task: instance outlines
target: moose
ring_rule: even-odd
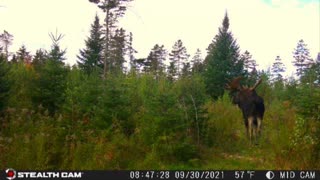
[[[262,79],[259,79],[252,87],[248,87],[240,85],[240,80],[241,82],[242,77],[237,77],[227,84],[226,85],[226,89],[230,91],[232,98],[233,103],[238,105],[242,112],[246,129],[246,132],[248,137],[250,141],[250,143],[252,143],[252,139],[254,135],[255,144],[257,144],[257,137],[261,135],[261,127],[264,114],[265,110],[264,102],[263,98],[258,95],[255,90],[259,85],[262,81]]]

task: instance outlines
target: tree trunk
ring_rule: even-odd
[[[104,55],[105,53],[104,62],[104,68],[103,79],[106,79],[107,69],[108,52],[109,34],[109,8],[107,8],[106,11],[106,16],[105,20],[106,26],[105,41],[105,50]],[[109,66],[109,70],[110,72],[110,68]],[[110,64],[109,65],[110,67]]]

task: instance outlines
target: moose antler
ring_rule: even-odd
[[[254,85],[254,86],[249,89],[251,90],[255,90],[262,81],[262,79],[259,79]]]
[[[240,82],[242,78],[241,76],[240,76],[236,78],[231,81],[230,83],[226,84],[226,89],[231,90],[237,90],[241,88],[240,86]]]

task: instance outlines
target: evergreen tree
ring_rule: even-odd
[[[5,54],[3,51],[4,48],[0,46],[0,60],[2,61],[6,59]]]
[[[320,63],[320,53],[319,51],[316,59],[316,63]]]
[[[316,64],[315,62],[314,67],[317,79],[316,82],[316,84],[319,88],[320,86],[320,52],[319,52],[316,59]]]
[[[320,87],[320,62],[317,62],[314,66],[316,67],[314,67],[316,75],[316,79],[315,84],[318,86],[316,87]]]
[[[177,71],[177,69],[174,63],[175,62],[170,62],[168,67],[167,70],[167,74],[168,78],[170,81],[174,81],[175,80],[177,76],[176,77]]]
[[[286,69],[284,64],[282,62],[280,56],[277,56],[274,63],[273,64],[271,68],[272,80],[273,82],[282,81],[283,81],[283,77],[281,73],[285,72]]]
[[[51,115],[54,115],[62,106],[65,100],[66,76],[67,78],[68,68],[64,66],[61,62],[59,62],[49,59],[45,63],[41,69],[39,74],[39,78],[36,79],[32,97],[34,104],[36,107],[41,104],[44,108],[48,110]]]
[[[5,56],[7,61],[8,61],[9,53],[8,49],[9,47],[12,43],[13,39],[13,35],[12,35],[5,30],[4,29],[4,33],[0,34],[0,41],[2,45],[3,43],[3,48],[5,52]]]
[[[164,70],[164,62],[166,59],[167,55],[167,51],[165,50],[164,45],[159,46],[161,45],[156,44],[151,51],[146,59],[144,63],[144,67],[143,71],[147,73],[152,73],[157,76],[159,76]]]
[[[191,67],[190,62],[184,62],[183,65],[181,72],[181,76],[183,77],[187,77],[191,75]]]
[[[170,64],[168,72],[173,73],[175,74],[169,74],[169,76],[171,76],[175,78],[179,77],[181,74],[181,70],[183,66],[183,63],[187,63],[188,57],[189,59],[189,54],[187,54],[187,52],[186,48],[183,44],[181,40],[179,39],[180,40],[176,41],[172,48],[171,53],[170,51],[169,56]]]
[[[65,59],[64,54],[65,56],[66,50],[61,50],[59,45],[54,45],[51,50],[50,52],[49,50],[48,57],[49,59],[60,62],[60,63],[64,63],[63,62]]]
[[[33,84],[35,76],[35,74],[33,70],[29,68],[29,65],[22,61],[10,65],[12,66],[11,67],[9,72],[8,77],[8,78],[10,82],[10,95],[8,98],[8,105],[9,107],[22,108],[28,108],[28,109],[32,108],[32,95],[34,88]]]
[[[145,64],[146,62],[146,58],[137,58],[139,59],[134,59],[133,62],[133,66],[131,68],[136,71],[139,72],[144,71]]]
[[[254,70],[255,70],[258,65],[256,62],[256,60],[252,59],[252,55],[247,50],[240,56],[240,60],[243,61],[244,69],[244,71],[245,69],[248,73],[253,71]]]
[[[11,59],[10,62],[12,64],[18,63],[18,60],[16,54],[13,54]]]
[[[51,49],[48,54],[48,59],[58,62],[62,64],[64,64],[63,61],[65,58],[64,56],[66,52],[66,50],[61,50],[59,45],[59,41],[65,36],[61,34],[58,35],[57,31],[56,30],[56,34],[50,33],[49,35],[53,43],[51,47]]]
[[[248,84],[252,85],[253,84],[258,81],[259,72],[258,72],[256,68],[253,68],[251,72],[250,72],[248,76],[249,80],[248,78]]]
[[[310,57],[309,53],[309,49],[307,49],[307,46],[301,38],[298,43],[296,48],[295,49],[293,53],[293,56],[295,60],[293,61],[292,62],[297,69],[296,68],[296,73],[299,77],[303,74],[305,70],[311,67],[314,62],[313,61]]]
[[[244,74],[243,66],[243,62],[239,58],[239,47],[236,42],[231,32],[229,32],[229,19],[226,13],[222,23],[222,27],[219,28],[219,33],[215,37],[211,43],[208,48],[208,52],[207,56],[205,60],[206,64],[206,70],[204,75],[208,93],[214,98],[216,98],[222,95],[224,91],[224,87],[227,82],[232,79],[236,77]]]
[[[136,70],[135,61],[135,59],[134,54],[138,52],[133,48],[133,35],[131,31],[129,35],[128,46],[128,53],[130,64],[131,69]]]
[[[19,62],[23,62],[28,63],[27,61],[29,61],[30,57],[30,52],[28,52],[25,46],[26,45],[22,45],[19,49],[16,54],[17,54],[17,57]]]
[[[69,68],[65,67],[63,61],[66,50],[62,51],[60,49],[59,42],[63,37],[63,35],[57,35],[57,32],[54,36],[51,32],[50,37],[52,41],[52,48],[48,54],[48,58],[45,62],[44,66],[40,69],[39,76],[35,81],[35,85],[32,97],[35,106],[39,106],[40,104],[49,111],[50,115],[54,115],[60,108],[63,104],[65,100],[64,94],[65,94],[66,83],[66,79]]]
[[[318,59],[318,58],[320,54],[319,52],[317,59],[316,59],[315,63],[312,64],[310,68],[306,69],[300,79],[302,83],[307,84],[309,84],[310,87],[312,83],[314,85],[320,88],[320,59]]]
[[[195,73],[199,73],[204,71],[204,66],[202,56],[200,49],[197,49],[197,50],[191,61],[192,65],[192,72]]]
[[[6,106],[9,95],[9,82],[7,78],[9,77],[7,75],[9,71],[9,66],[6,58],[6,54],[5,53],[4,54],[2,49],[0,49],[0,118],[2,114],[2,113]]]
[[[258,65],[254,59],[252,59],[252,56],[249,51],[246,50],[243,54],[240,55],[240,61],[243,62],[244,70],[245,75],[244,75],[246,78],[246,83],[249,84],[254,84],[256,82],[257,78],[257,72],[256,68]]]
[[[109,71],[116,73],[122,72],[124,69],[125,57],[127,49],[125,48],[127,47],[126,45],[127,43],[125,31],[125,30],[121,28],[116,30],[114,35],[111,39],[110,44],[108,65],[109,67]]]
[[[101,32],[102,27],[99,22],[99,18],[96,14],[93,24],[91,26],[90,35],[85,42],[85,44],[86,48],[81,50],[80,49],[80,53],[77,57],[79,60],[77,62],[79,66],[80,70],[81,69],[88,74],[90,74],[94,71],[98,71],[102,70],[103,66],[103,54],[102,56],[103,49],[103,45],[102,30]]]
[[[104,27],[105,25],[105,36],[104,41],[105,39],[104,48],[104,66],[103,77],[105,78],[107,73],[108,65],[108,60],[110,60],[109,56],[110,52],[109,52],[111,32],[116,27],[115,24],[117,21],[119,17],[123,16],[126,10],[126,6],[128,2],[133,1],[131,0],[90,0],[88,1],[97,4],[99,8],[103,10],[106,14],[105,21]],[[111,66],[108,67],[111,68]]]
[[[320,84],[320,64],[318,63],[312,63],[311,66],[303,70],[303,74],[300,77],[300,82],[298,90],[298,93],[295,95],[297,108],[301,115],[306,116],[304,117],[311,118],[316,120],[320,120],[320,100],[319,102],[320,96],[320,88],[319,90]]]
[[[32,63],[36,69],[37,69],[42,66],[43,66],[47,58],[46,52],[44,50],[40,49],[39,48],[36,52],[36,53],[33,59]]]

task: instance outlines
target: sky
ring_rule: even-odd
[[[145,58],[156,43],[164,46],[170,52],[176,40],[181,39],[192,58],[198,47],[202,51],[203,57],[207,53],[206,49],[217,33],[227,10],[230,22],[230,30],[240,47],[241,53],[248,50],[259,65],[258,69],[266,69],[271,66],[275,58],[279,55],[287,68],[287,75],[291,75],[294,70],[292,64],[292,53],[299,40],[303,39],[310,51],[311,58],[315,58],[320,50],[320,0],[208,0],[134,0],[129,6],[124,17],[120,19],[119,26],[124,28],[128,32],[133,32],[133,46],[138,52],[134,57],[139,58]],[[38,48],[49,49],[52,43],[48,33],[57,31],[65,35],[61,41],[60,46],[67,49],[67,63],[74,64],[77,60],[76,56],[81,48],[85,48],[84,41],[89,36],[90,26],[94,20],[94,16],[98,13],[101,23],[104,18],[103,12],[95,5],[86,0],[0,0],[0,32],[6,30],[14,36],[14,41],[9,51],[16,52],[23,44],[33,55]]]

